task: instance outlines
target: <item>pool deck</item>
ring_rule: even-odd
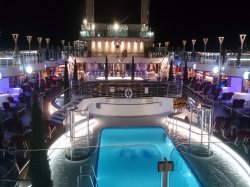
[[[232,186],[250,187],[250,180],[247,182],[238,175],[237,168],[231,167],[226,158],[222,158],[218,151],[214,151],[212,156],[208,157],[198,157],[193,155],[189,153],[184,152],[183,154],[188,161],[195,167],[194,172],[199,168],[203,168],[199,175],[200,180],[201,178],[203,186],[217,186],[222,184],[225,186]],[[54,181],[54,186],[57,187],[76,186],[77,182],[76,177],[83,173],[87,171],[80,172],[80,167],[83,165],[93,165],[95,168],[97,152],[95,147],[91,150],[92,156],[84,160],[75,162],[70,161],[65,158],[64,151],[59,154],[57,158],[51,159],[50,160],[52,172],[52,176]],[[115,117],[96,115],[91,115],[91,117],[95,122],[92,132],[91,141],[92,146],[98,145],[99,133],[102,128],[111,127],[117,127],[140,126],[158,126],[162,127],[166,129],[166,126],[164,124],[167,114],[161,114],[157,115],[150,116],[128,117]],[[230,116],[230,114],[219,106],[215,108],[214,113],[214,118],[217,116]],[[24,123],[28,125],[30,121],[30,112],[26,112],[22,119]],[[45,97],[44,106],[46,110],[48,104],[54,96],[52,94]],[[63,133],[65,129],[58,127],[57,136]],[[179,137],[186,139],[181,133]],[[225,165],[221,165],[221,163],[225,162]],[[250,179],[250,175],[248,175],[249,180]],[[221,170],[216,169],[220,168]]]
[[[63,153],[57,158],[50,160],[54,160],[54,164],[51,164],[56,167],[52,169],[52,176],[54,177],[54,181],[59,181],[54,184],[59,187],[71,185],[76,185],[76,177],[81,174],[79,168],[83,165],[91,165],[95,168],[96,164],[97,152],[96,145],[98,144],[99,134],[100,130],[104,128],[111,127],[146,126],[159,126],[166,129],[164,122],[166,118],[166,114],[161,114],[159,115],[150,116],[130,117],[115,117],[96,115],[92,115],[91,119],[95,120],[94,126],[92,132],[91,141],[91,145],[95,147],[90,151],[92,156],[85,160],[76,162],[72,165],[72,161],[68,161],[65,157]],[[222,184],[225,186],[232,186],[250,187],[250,182],[245,179],[247,178],[250,179],[250,174],[245,175],[246,178],[242,178],[238,172],[240,169],[235,167],[236,163],[232,163],[227,159],[229,159],[225,154],[223,158],[222,156],[221,149],[216,146],[211,147],[213,154],[208,157],[201,157],[191,154],[188,152],[182,152],[187,161],[193,166],[194,170],[201,180],[202,185],[207,186],[211,186],[211,180],[214,187],[215,186],[219,186]],[[184,135],[180,133],[178,137],[180,137],[185,139]],[[86,170],[81,172],[84,174],[90,172]],[[63,180],[65,184],[62,184],[61,180]],[[71,172],[68,172],[71,167]]]

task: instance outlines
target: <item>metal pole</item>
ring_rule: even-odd
[[[208,153],[210,156],[210,149],[211,135],[212,131],[211,133],[212,126],[211,128],[212,124],[212,110],[210,107],[209,112],[209,122],[208,126],[209,124],[208,129]]]
[[[190,122],[189,135],[189,144],[191,141],[191,134],[192,120],[192,107],[190,104]]]
[[[87,107],[88,120],[87,121],[87,144],[89,147],[89,108]]]
[[[41,71],[38,72],[39,80],[39,90],[41,87]]]
[[[203,142],[203,138],[204,124],[204,111],[205,110],[201,109],[201,116],[199,117],[201,117],[200,121],[201,125],[201,145]]]

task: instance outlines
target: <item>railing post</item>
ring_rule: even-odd
[[[190,105],[190,122],[189,135],[189,144],[191,141],[191,132],[192,128],[191,130],[192,124],[192,116],[193,110],[192,109],[192,105]]]

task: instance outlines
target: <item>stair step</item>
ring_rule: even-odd
[[[60,116],[65,117],[66,114],[64,112],[61,112],[53,114],[55,116]]]
[[[52,119],[63,120],[65,119],[65,117],[55,116],[53,116]]]
[[[60,120],[52,118],[47,120],[49,120],[49,121],[59,124],[63,124],[63,120]]]

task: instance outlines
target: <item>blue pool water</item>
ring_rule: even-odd
[[[164,157],[168,160],[174,161],[174,171],[169,173],[169,187],[194,187],[201,186],[189,167],[179,152],[175,149],[173,144],[162,128],[154,127],[132,127],[130,128],[106,128],[101,131],[100,140],[100,145],[97,169],[97,175],[98,187],[161,187],[161,174],[158,170],[158,161],[162,161]]]

